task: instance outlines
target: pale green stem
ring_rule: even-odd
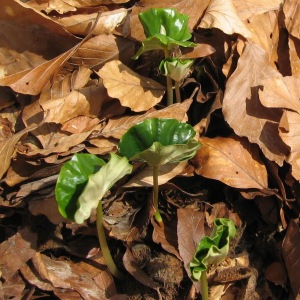
[[[209,300],[208,283],[206,271],[202,271],[201,274],[200,280],[201,284],[202,298],[202,300]]]
[[[175,81],[175,87],[176,101],[177,103],[181,103],[181,97],[180,93],[179,82],[177,81]]]
[[[153,166],[153,200],[155,212],[154,215],[155,220],[157,221],[159,225],[163,227],[163,221],[160,213],[158,207],[158,193],[159,189],[158,182],[158,166]]]
[[[108,246],[104,229],[103,224],[103,216],[102,201],[99,201],[99,203],[97,209],[97,217],[96,221],[98,237],[102,254],[106,264],[112,275],[116,278],[120,280],[124,280],[124,275],[119,271],[115,264],[113,260],[109,249]]]
[[[173,91],[172,80],[170,76],[168,75],[166,76],[167,92],[167,106],[172,105],[173,103]],[[170,57],[168,49],[164,49],[165,57],[165,58],[169,58]]]

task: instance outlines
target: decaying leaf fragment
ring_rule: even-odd
[[[160,84],[151,79],[142,76],[133,71],[118,60],[114,60],[105,64],[97,74],[103,79],[103,83],[111,97],[119,99],[122,105],[131,108],[134,112],[146,111],[160,102],[166,89]]]

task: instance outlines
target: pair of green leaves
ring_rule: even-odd
[[[167,8],[153,8],[139,14],[139,19],[143,26],[146,37],[146,39],[142,42],[142,46],[133,58],[137,59],[142,53],[153,50],[163,50],[165,51],[173,49],[178,46],[187,47],[194,47],[197,45],[192,42],[188,41],[192,36],[189,30],[188,25],[189,16],[179,13],[175,9]]]
[[[96,208],[99,202],[110,188],[120,179],[132,171],[132,166],[128,160],[140,160],[145,161],[151,166],[156,166],[168,163],[176,162],[192,158],[196,154],[197,150],[201,145],[193,139],[195,132],[193,128],[188,124],[182,123],[175,119],[147,119],[140,123],[130,128],[124,135],[120,141],[119,146],[119,152],[121,156],[111,153],[110,159],[107,163],[103,160],[92,154],[75,154],[69,162],[65,163],[60,172],[55,191],[60,213],[66,218],[73,220],[80,224],[90,216],[92,210]]]
[[[227,256],[229,252],[229,246],[230,241],[236,234],[236,228],[234,224],[230,219],[222,218],[217,218],[214,222],[214,227],[210,237],[204,237],[197,246],[195,254],[189,266],[193,279],[199,281],[201,276],[202,272],[206,272],[208,265],[217,264],[223,260]]]

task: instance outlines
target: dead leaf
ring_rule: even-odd
[[[15,147],[16,145],[23,136],[29,132],[34,130],[38,128],[38,127],[42,125],[42,123],[38,124],[39,125],[34,124],[20,131],[12,136],[8,139],[1,142],[0,143],[0,159],[2,162],[0,169],[0,177],[1,179],[9,167],[10,165],[11,159],[15,151]]]
[[[282,112],[280,109],[266,108],[262,106],[258,98],[258,91],[264,79],[271,77],[282,77],[269,63],[268,55],[258,44],[248,43],[245,47],[244,51],[239,59],[237,67],[226,83],[226,87],[224,96],[222,109],[225,119],[238,136],[246,136],[250,142],[258,144],[266,157],[282,166],[283,161],[288,153],[288,150],[282,142],[278,134],[278,125]]]
[[[295,221],[291,220],[287,230],[286,235],[283,241],[282,248],[282,254],[285,262],[285,266],[287,270],[288,276],[290,281],[294,296],[295,296],[299,293],[300,285],[300,274],[298,271],[300,267],[300,235],[299,228]]]
[[[155,118],[153,117],[162,118],[175,118],[182,122],[186,121],[186,113],[192,103],[191,98],[179,104],[174,104],[160,110],[153,110],[141,115],[129,116],[124,116],[116,118],[111,118],[105,128],[102,130],[101,135],[108,137],[113,137],[120,140],[124,133],[132,126],[133,126],[139,122],[141,122],[147,118]]]
[[[3,299],[22,299],[25,293],[25,283],[19,273],[15,273],[10,279],[5,281],[5,282],[0,284],[0,298]],[[0,278],[1,276],[1,271],[0,273]]]
[[[290,111],[285,111],[280,122],[280,135],[285,144],[290,147],[290,154],[286,160],[292,165],[292,176],[300,182],[300,147],[299,143],[300,129],[300,116],[298,113]]]
[[[262,81],[263,89],[259,91],[259,97],[262,104],[267,107],[278,108],[283,108],[294,111],[300,113],[300,101],[299,103],[300,95],[300,78],[289,76],[284,77],[280,77],[268,78]]]
[[[161,101],[165,91],[165,87],[151,79],[142,76],[133,71],[118,60],[114,60],[105,64],[97,74],[102,78],[104,86],[105,86],[108,92],[109,96],[119,99],[122,105],[130,108],[136,112],[145,111],[151,108]]]
[[[209,5],[205,12],[205,13],[199,25],[200,28],[217,28],[221,30],[225,33],[229,35],[236,33],[241,35],[247,38],[251,37],[251,33],[239,18],[237,14],[234,6],[231,0],[211,0]]]
[[[245,138],[231,137],[225,138],[221,137],[217,137],[212,139],[208,138],[203,138],[200,140],[203,145],[191,162],[196,166],[196,173],[205,177],[218,180],[232,187],[243,189],[249,188],[264,189],[268,189],[268,184],[267,171],[259,156],[259,150],[255,145],[251,145]]]
[[[285,24],[287,29],[290,34],[299,39],[300,37],[300,20],[299,22],[300,16],[300,5],[298,1],[296,0],[286,0],[288,1],[284,1],[283,7],[283,11],[285,16]]]
[[[192,260],[196,250],[197,246],[200,241],[206,234],[204,227],[205,215],[203,212],[188,208],[181,208],[177,210],[178,223],[177,226],[178,244],[178,248],[180,256],[183,261],[185,270],[186,270],[187,274],[191,275],[189,267],[189,264]],[[194,285],[199,293],[200,287],[199,282],[195,282]]]
[[[17,233],[13,236],[7,240],[0,244],[0,256],[1,258],[0,263],[0,267],[2,274],[1,276],[6,280],[10,280],[19,269],[29,260],[34,256],[36,252],[35,247],[36,249],[37,235],[31,232],[27,229],[26,229]]]

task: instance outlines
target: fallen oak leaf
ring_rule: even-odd
[[[165,92],[165,87],[153,80],[140,75],[129,68],[120,61],[118,60],[114,60],[105,64],[97,73],[102,78],[104,86],[105,86],[110,97],[119,99],[122,105],[130,108],[136,112],[145,111],[151,108],[160,102]]]

